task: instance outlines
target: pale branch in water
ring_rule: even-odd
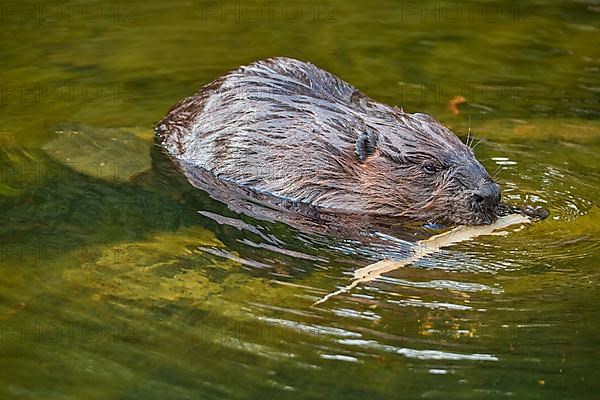
[[[498,218],[496,222],[489,225],[467,226],[459,226],[447,232],[416,242],[413,248],[413,254],[403,260],[398,261],[388,260],[382,260],[354,271],[353,281],[348,285],[334,292],[328,294],[313,304],[312,307],[323,303],[334,296],[348,292],[360,284],[373,281],[384,274],[413,263],[428,255],[432,254],[443,248],[462,242],[467,241],[479,236],[497,234],[495,231],[517,224],[526,224],[531,222],[530,218],[521,214],[510,214]]]

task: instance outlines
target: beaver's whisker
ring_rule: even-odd
[[[500,172],[503,170],[502,165],[498,165],[493,175],[493,179],[496,179]]]
[[[470,147],[474,138],[475,137],[471,135],[471,118],[469,115],[468,130],[467,143],[466,143],[468,147]]]

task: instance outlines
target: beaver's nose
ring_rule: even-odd
[[[492,181],[488,181],[483,183],[473,196],[476,203],[480,205],[489,209],[495,209],[498,205],[500,201],[500,189],[499,185]]]

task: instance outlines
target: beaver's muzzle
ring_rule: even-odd
[[[474,204],[479,208],[489,211],[494,211],[498,206],[501,198],[500,191],[500,186],[494,182],[490,180],[485,180],[473,195]]]

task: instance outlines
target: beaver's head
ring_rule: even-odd
[[[366,122],[365,129],[358,137],[356,144],[356,154],[360,160],[359,173],[367,210],[438,223],[463,224],[489,224],[495,220],[500,198],[500,189],[474,155],[472,149],[464,144],[455,134],[427,114],[408,114],[397,110],[391,118],[379,119],[374,123]]]

